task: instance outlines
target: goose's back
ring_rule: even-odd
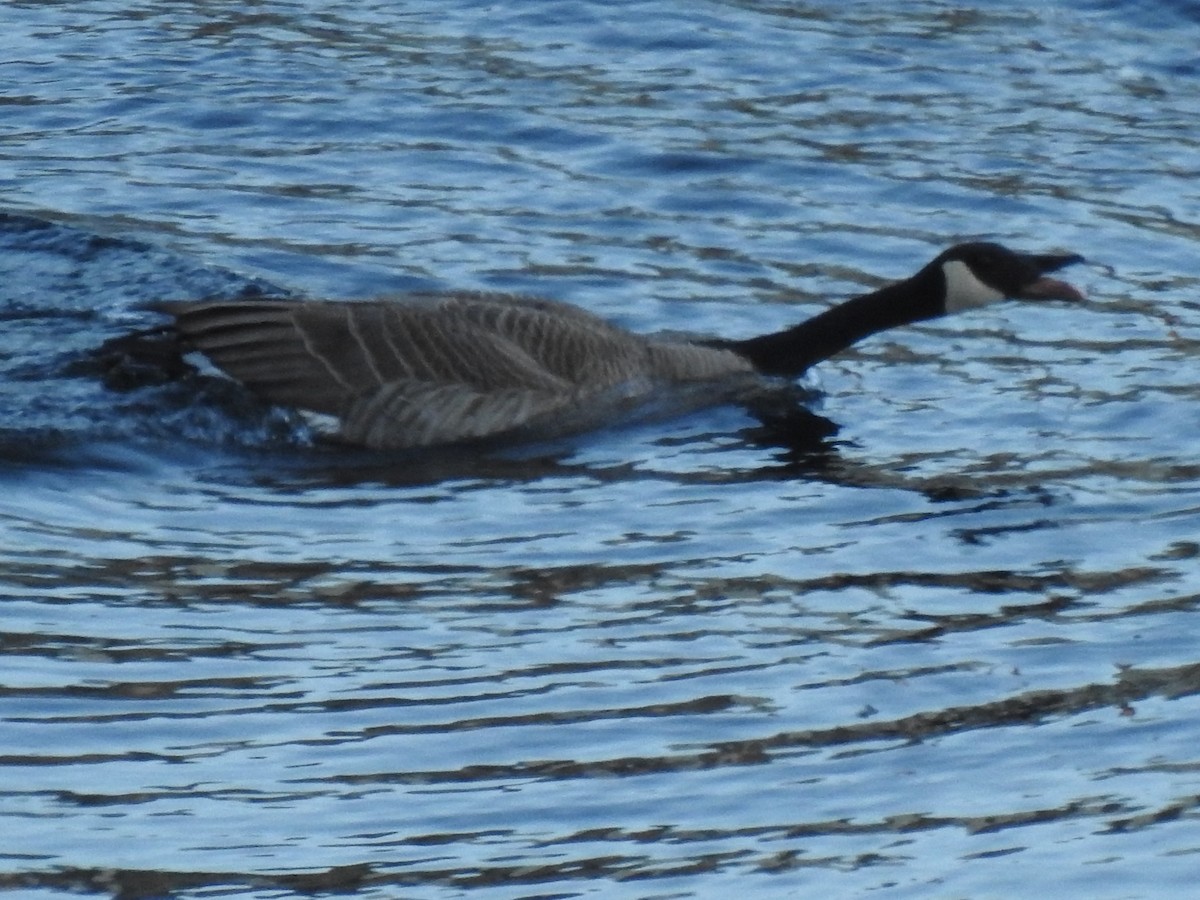
[[[270,402],[337,417],[343,438],[377,448],[423,446],[502,434],[580,408],[629,384],[646,391],[653,382],[698,380],[749,368],[736,354],[693,345],[662,343],[625,331],[582,309],[553,301],[497,294],[433,294],[363,302],[297,301],[293,300],[193,301],[161,303],[156,308],[173,316],[181,338],[225,372]]]
[[[461,319],[500,342],[516,347],[543,372],[577,388],[604,388],[634,378],[651,375],[650,342],[643,336],[624,330],[582,308],[559,302],[516,295],[483,293],[442,295],[434,301],[439,313],[453,319]]]

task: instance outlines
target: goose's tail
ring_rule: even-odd
[[[104,342],[92,353],[92,361],[100,371],[105,384],[112,389],[125,390],[177,380],[194,372],[195,368],[183,358],[188,351],[176,330],[171,325],[162,325],[121,335]]]

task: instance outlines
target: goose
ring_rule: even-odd
[[[292,299],[194,300],[157,302],[151,308],[172,318],[167,330],[182,352],[195,351],[261,399],[329,422],[336,440],[376,450],[398,450],[497,439],[506,440],[576,431],[601,424],[613,409],[651,400],[661,392],[690,391],[693,403],[708,405],[736,400],[752,385],[798,377],[810,367],[883,330],[1012,299],[1083,301],[1080,291],[1048,274],[1083,260],[1078,254],[1024,254],[987,241],[952,245],[910,277],[846,301],[784,330],[743,339],[717,338],[669,339],[630,332],[578,307],[550,300],[493,293],[428,293],[356,302]]]

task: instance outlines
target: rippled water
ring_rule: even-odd
[[[357,897],[1192,896],[1200,865],[1200,664],[1190,619],[1200,602],[1200,464],[1196,458],[1200,256],[1198,17],[1189,3],[511,3],[103,3],[6,3],[0,133],[0,886],[34,896],[287,897],[339,892]],[[813,454],[764,443],[744,412],[723,408],[506,456],[372,457],[313,445],[291,417],[219,385],[105,386],[88,350],[150,320],[144,301],[272,289],[349,298],[422,286],[519,290],[573,301],[639,330],[684,329],[738,336],[774,329],[920,265],[948,243],[976,235],[1090,258],[1070,275],[1092,298],[1085,307],[1009,305],[879,337],[819,368],[816,408],[842,426],[838,439]]]

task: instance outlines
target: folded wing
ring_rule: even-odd
[[[646,339],[623,331],[580,309],[547,301],[502,296],[452,294],[413,298],[412,302],[378,301],[355,303],[278,300],[167,302],[154,307],[175,317],[177,332],[188,346],[201,352],[216,366],[270,402],[337,417],[343,438],[377,448],[415,447],[485,437],[515,430],[580,402],[582,397],[646,375],[651,356]]]

